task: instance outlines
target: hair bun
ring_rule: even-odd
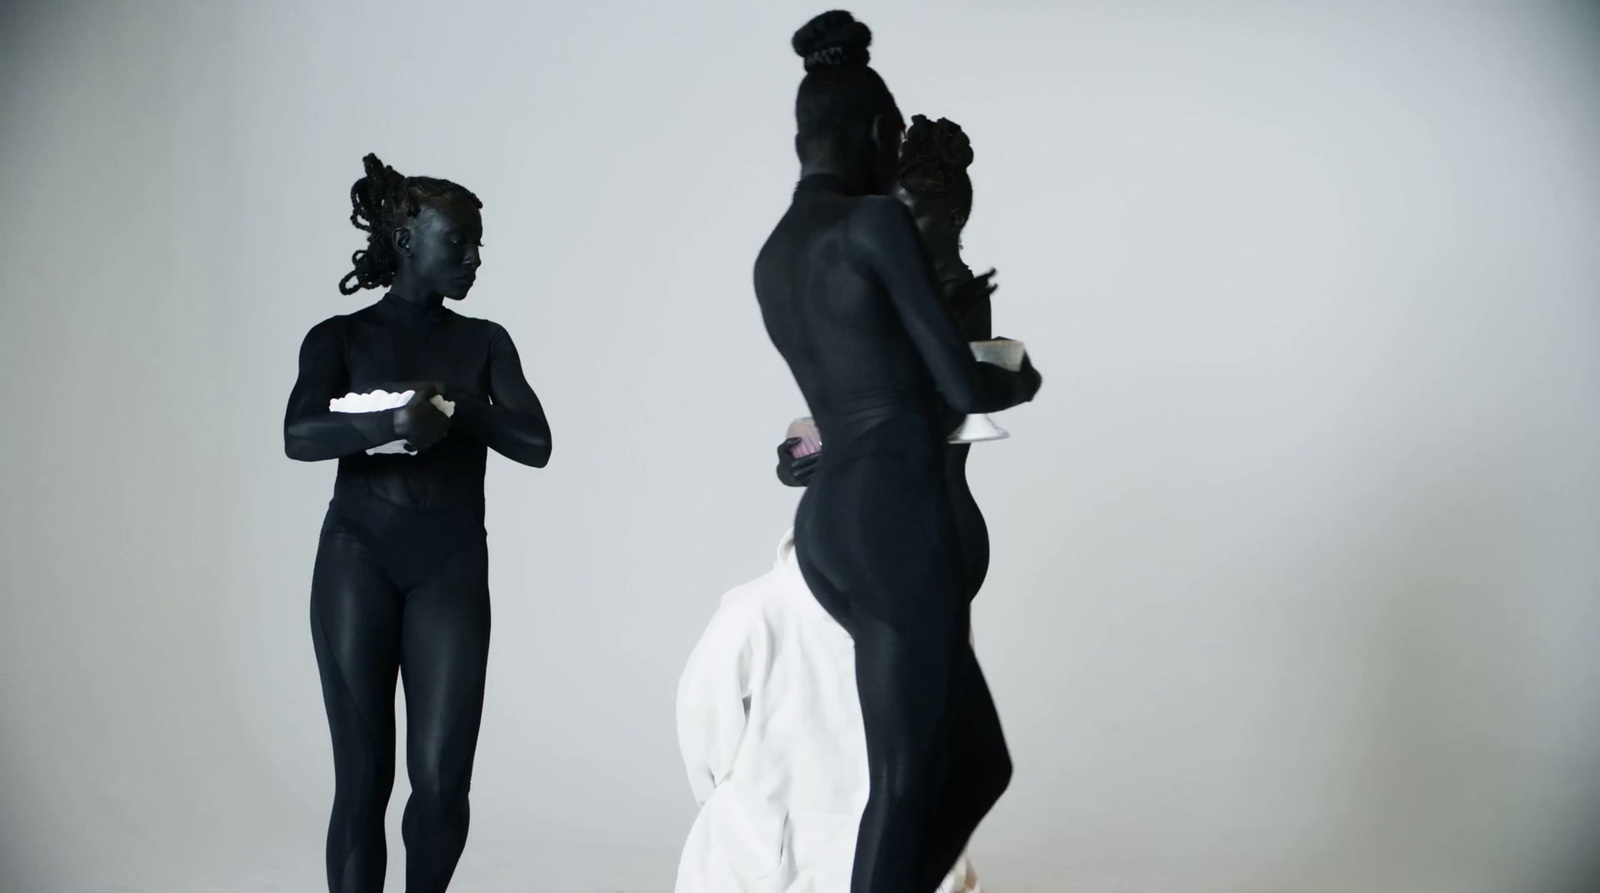
[[[941,118],[931,124],[932,141],[941,160],[948,166],[957,170],[963,170],[972,164],[974,157],[970,139],[959,125],[945,118]]]
[[[865,65],[870,61],[871,30],[863,23],[858,21],[848,11],[836,10],[817,15],[794,34],[792,41],[793,50],[804,59],[805,70],[809,72],[824,67],[854,64]]]
[[[915,195],[936,196],[947,194],[956,189],[971,189],[967,168],[973,163],[974,155],[970,139],[959,125],[945,118],[934,121],[918,113],[913,118],[904,138],[898,174],[900,185]]]

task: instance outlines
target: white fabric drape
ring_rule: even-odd
[[[728,592],[692,653],[678,687],[677,724],[680,747],[693,794],[702,807],[682,852],[675,893],[841,893],[848,890],[858,825],[868,791],[867,760],[855,678],[852,639],[815,601],[799,572],[791,531],[782,538],[773,570]],[[940,887],[940,893],[982,893],[970,863],[964,855]]]

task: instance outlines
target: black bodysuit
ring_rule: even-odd
[[[852,634],[869,761],[870,791],[859,832],[852,881],[852,893],[924,893],[935,889],[1008,779],[1008,756],[992,702],[968,643],[968,594],[972,589],[946,470],[950,413],[996,412],[1032,397],[1026,376],[976,362],[943,308],[917,231],[906,208],[887,196],[851,196],[841,179],[821,174],[801,181],[789,210],[762,249],[755,268],[756,290],[768,333],[794,374],[818,427],[825,453],[798,508],[795,526],[797,554],[805,580],[820,603]]]
[[[969,603],[976,596],[986,578],[990,557],[988,529],[968,483],[966,469],[972,444],[949,444],[945,449],[945,473],[963,557],[965,593]],[[990,302],[986,294],[974,300],[965,300],[964,287],[974,279],[968,271],[964,276],[947,279],[941,283],[946,309],[962,340],[968,343],[992,338]],[[965,415],[947,407],[946,427],[953,432],[961,423]]]
[[[394,773],[394,691],[397,674],[403,674],[408,713],[407,764],[413,791],[404,816],[408,893],[444,891],[467,838],[470,777],[482,708],[490,628],[483,485],[487,447],[525,465],[544,466],[550,454],[550,434],[540,403],[523,376],[515,347],[502,326],[445,310],[437,299],[419,306],[391,294],[367,309],[323,321],[307,334],[285,420],[286,453],[297,460],[339,459],[334,495],[323,525],[312,583],[311,625],[334,748],[336,790],[327,843],[328,886],[335,893],[381,893],[387,858],[383,822]],[[392,411],[356,414],[329,412],[329,400],[354,392],[409,390],[421,382],[438,382],[456,407],[445,439],[416,455],[367,454],[366,449],[397,440]]]
[[[976,597],[986,577],[990,559],[989,540],[986,523],[970,489],[966,469],[972,444],[960,443],[946,446],[945,471],[963,557],[964,581],[969,602]],[[969,342],[991,339],[991,303],[986,293],[973,294],[968,288],[976,278],[964,267],[960,274],[948,277],[941,282],[945,308],[962,339]],[[779,481],[790,487],[805,487],[808,476],[799,475],[793,450],[796,440],[785,440],[778,448],[779,460],[776,470]],[[947,407],[945,427],[954,433],[966,416]]]

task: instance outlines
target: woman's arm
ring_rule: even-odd
[[[944,299],[960,336],[970,342],[990,339],[992,335],[992,313],[991,296],[996,287],[991,281],[996,272],[992,269],[982,275],[964,280],[950,280],[943,283]]]
[[[312,328],[305,338],[300,351],[298,376],[289,398],[284,425],[285,453],[289,458],[302,461],[318,461],[358,453],[405,436],[396,431],[396,413],[392,411],[364,413],[337,413],[329,409],[330,400],[345,395],[348,388],[348,374],[344,365],[342,343],[331,319]]]
[[[489,402],[471,395],[446,392],[444,398],[455,403],[454,425],[461,431],[481,441],[505,457],[525,465],[542,468],[548,463],[552,448],[550,428],[538,397],[524,377],[518,353],[509,335],[503,327],[490,322],[489,349]]]
[[[851,220],[855,245],[880,279],[909,334],[949,406],[963,413],[994,413],[1032,399],[1042,379],[1027,362],[1019,373],[974,360],[969,345],[961,339],[943,304],[912,217],[901,203],[889,197],[870,197],[862,200]]]

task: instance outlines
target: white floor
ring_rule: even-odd
[[[451,893],[671,893],[676,851],[629,850],[570,842],[503,841],[472,839],[450,887]],[[282,852],[243,860],[227,869],[175,865],[149,866],[126,880],[92,882],[66,890],[31,890],[26,893],[315,893],[326,888],[320,841],[310,841],[301,852]],[[390,866],[385,890],[404,890],[404,851],[397,838],[390,840]]]

